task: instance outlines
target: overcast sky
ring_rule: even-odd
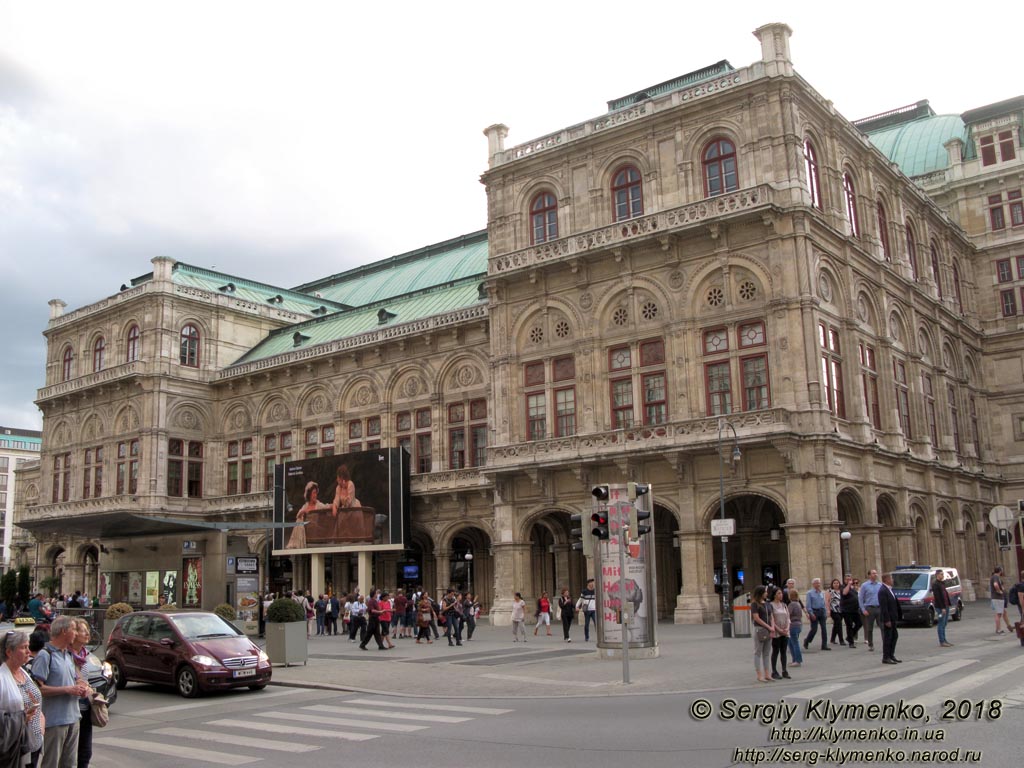
[[[954,113],[1019,95],[1019,28],[995,11],[958,3],[689,2],[640,0],[409,3],[277,2],[219,0],[158,2],[0,0],[0,328],[0,425],[38,429],[42,418],[32,401],[43,383],[48,300],[60,297],[71,310],[110,295],[131,278],[146,273],[157,254],[286,287],[486,227],[485,194],[478,180],[488,161],[484,127],[500,121],[510,126],[509,147],[602,114],[607,101],[724,59],[741,68],[761,56],[753,29],[775,20],[791,25],[794,67],[847,118],[855,119],[927,98],[938,113]]]

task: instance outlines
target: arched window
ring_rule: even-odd
[[[910,219],[906,220],[906,243],[907,257],[911,271],[913,280],[917,281],[919,277],[916,253],[916,240],[913,223]]]
[[[616,222],[630,219],[643,215],[643,198],[641,177],[639,171],[633,166],[624,166],[614,173],[611,190],[613,201],[613,215]]]
[[[883,204],[880,200],[877,204],[877,222],[879,238],[881,245],[883,258],[887,262],[892,262],[892,257],[889,243],[888,224],[885,209]]]
[[[140,331],[138,325],[132,325],[129,329],[127,337],[126,362],[133,362],[139,359]]]
[[[200,337],[198,329],[193,324],[187,324],[182,328],[180,340],[180,364],[190,367],[199,367],[199,345]]]
[[[69,381],[72,376],[73,356],[73,352],[70,346],[65,348],[62,358],[62,372],[61,381]]]
[[[964,314],[964,308],[961,289],[961,282],[958,264],[954,261],[952,266],[953,278],[953,283],[954,293],[958,308],[961,314]]]
[[[103,370],[105,362],[105,339],[101,337],[95,341],[93,352],[93,372],[98,372]]]
[[[933,242],[930,247],[930,253],[932,276],[936,286],[937,294],[940,300],[943,296],[942,288],[939,268],[939,259],[937,250]]]
[[[531,244],[539,244],[558,238],[557,212],[557,202],[553,194],[549,192],[542,192],[534,197],[530,207],[531,237]]]
[[[809,138],[806,138],[804,142],[804,155],[808,189],[811,197],[812,206],[822,210],[822,203],[820,193],[820,183],[818,165],[814,148]]]
[[[705,186],[705,194],[709,197],[734,191],[738,188],[738,181],[736,155],[735,148],[732,142],[724,138],[718,138],[711,141],[705,148],[702,154],[703,173]]]
[[[860,237],[859,225],[856,207],[856,193],[853,179],[849,172],[845,172],[843,176],[843,186],[846,210],[846,215],[851,227],[851,234],[856,237]]]

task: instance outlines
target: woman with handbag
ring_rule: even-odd
[[[790,622],[790,615],[788,606],[784,602],[783,589],[776,589],[769,606],[772,612],[774,631],[772,637],[772,653],[771,660],[772,672],[771,679],[776,680],[783,678],[790,678],[787,668],[787,652],[789,640]],[[781,676],[778,672],[777,662],[781,656]]]
[[[77,768],[88,768],[91,761],[94,719],[92,710],[93,706],[93,698],[96,694],[95,690],[90,687],[88,695],[79,699],[80,719],[77,759]],[[79,618],[74,620],[74,637],[70,648],[77,670],[79,679],[87,681],[84,669],[89,652],[86,646],[91,636],[91,630],[86,620]]]
[[[771,638],[774,631],[774,626],[771,613],[766,604],[766,586],[760,585],[753,590],[750,609],[754,628],[754,662],[758,682],[771,682],[769,671],[769,660],[771,649]]]
[[[575,617],[575,605],[570,595],[568,588],[563,588],[559,600],[559,605],[563,630],[564,641],[571,644],[570,632],[571,626]]]
[[[30,658],[28,633],[12,630],[5,633],[0,643],[0,657],[4,661],[0,666],[0,742],[6,747],[0,751],[0,768],[11,768],[24,765],[27,757],[28,764],[34,767],[38,761],[43,741],[44,717],[40,707],[42,698],[38,687],[31,677],[23,668]]]
[[[433,641],[430,637],[430,629],[432,621],[436,620],[436,616],[433,605],[428,593],[425,590],[421,595],[417,608],[417,626],[418,630],[416,642],[419,645],[424,638],[431,645]]]

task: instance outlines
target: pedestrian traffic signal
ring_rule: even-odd
[[[1008,547],[1012,546],[1012,534],[1008,529],[1002,528],[998,528],[996,532],[997,536],[997,544],[1001,547]]]
[[[610,497],[609,486],[607,485],[597,485],[592,490],[592,494],[596,501],[600,503],[607,503]]]
[[[609,519],[608,514],[605,510],[604,512],[596,512],[591,515],[591,519],[594,524],[591,534],[600,540],[609,540]]]
[[[584,533],[583,518],[581,514],[572,514],[570,517],[572,527],[570,531],[571,539],[571,550],[576,551],[582,551],[584,548]]]
[[[651,532],[651,527],[650,523],[645,525],[642,521],[651,519],[651,511],[634,506],[630,512],[631,530],[631,535],[633,539]]]

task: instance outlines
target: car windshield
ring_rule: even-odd
[[[912,590],[917,591],[924,590],[928,588],[930,572],[897,572],[893,572],[893,589],[902,590]]]
[[[218,637],[232,637],[240,634],[235,627],[229,624],[218,616],[214,614],[180,614],[169,616],[183,637],[190,640],[204,639]]]

